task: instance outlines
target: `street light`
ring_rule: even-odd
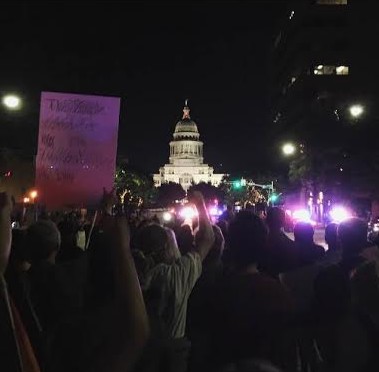
[[[30,196],[33,201],[34,203],[34,201],[38,195],[37,191],[35,190],[34,190],[30,192]]]
[[[282,149],[283,153],[285,156],[289,156],[293,155],[296,151],[296,148],[294,144],[290,143],[287,143],[283,145]]]
[[[16,110],[20,109],[21,105],[22,102],[20,97],[16,95],[11,94],[3,96],[2,101],[2,103],[7,109],[12,110]]]
[[[352,117],[356,119],[360,117],[364,112],[364,110],[363,106],[359,104],[355,104],[355,105],[350,106],[349,111]]]

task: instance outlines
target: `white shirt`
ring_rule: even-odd
[[[158,303],[154,310],[160,313],[153,315],[159,317],[165,325],[165,331],[169,337],[176,338],[184,337],[186,324],[187,306],[188,299],[195,284],[201,274],[202,268],[202,263],[200,255],[196,252],[190,252],[177,259],[174,264],[159,264],[149,271],[147,275],[145,284],[143,289],[146,290],[154,289],[159,292],[159,296],[155,298]]]

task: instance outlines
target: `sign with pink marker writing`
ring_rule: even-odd
[[[114,183],[120,104],[120,98],[48,92],[42,92],[41,97],[38,148],[36,163],[36,185],[38,193],[38,202],[44,205],[49,209],[66,208],[96,205],[101,199],[104,187],[108,190],[112,189]]]

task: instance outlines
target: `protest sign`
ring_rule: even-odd
[[[50,209],[65,207],[75,207],[90,206],[98,203],[101,198],[104,186],[109,190],[113,187],[115,169],[120,103],[120,99],[116,97],[93,96],[50,92],[42,92],[41,97],[38,148],[36,163],[36,185],[38,193],[38,202]]]

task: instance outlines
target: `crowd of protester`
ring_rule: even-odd
[[[277,371],[290,372],[337,371],[366,372],[377,371],[379,367],[379,250],[367,242],[367,223],[355,218],[327,226],[324,231],[328,250],[314,242],[314,228],[309,223],[298,223],[294,229],[294,241],[283,232],[285,216],[281,208],[271,208],[264,218],[245,210],[235,214],[229,213],[213,225],[209,219],[202,195],[195,191],[189,200],[197,208],[198,216],[191,226],[178,223],[163,224],[156,217],[150,220],[113,215],[114,195],[105,193],[102,205],[93,222],[73,213],[40,216],[37,221],[21,229],[11,229],[12,202],[5,193],[0,193],[0,264],[1,286],[0,309],[0,371],[95,372],[112,371],[161,372],[188,371],[233,372]]]

